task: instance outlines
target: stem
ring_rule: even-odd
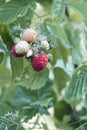
[[[73,122],[63,126],[62,128],[61,126],[61,130],[63,128],[66,128],[76,124],[79,122],[86,120],[87,120],[87,115],[86,117],[82,117],[79,119]],[[81,127],[87,124],[87,122],[84,123],[84,124],[74,130],[77,130]]]
[[[83,126],[87,125],[87,122],[83,124],[79,127],[74,130],[78,130]]]
[[[38,114],[35,122],[32,128],[33,130],[38,123],[39,117],[39,116]]]
[[[45,13],[47,14],[44,14],[38,17],[42,18],[50,15],[50,13]]]
[[[30,8],[31,12],[32,11],[39,19],[40,17],[35,11]]]
[[[51,13],[42,14],[44,15],[39,16],[34,10],[30,9],[37,17],[38,18],[41,20],[42,18],[47,16]]]

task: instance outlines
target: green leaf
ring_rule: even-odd
[[[48,12],[50,10],[53,3],[53,0],[37,0],[35,1],[39,2],[46,12]],[[49,5],[49,3],[50,3],[50,4]]]
[[[56,123],[59,128],[62,129],[64,128],[64,130],[66,125],[66,130],[75,130],[71,127],[74,125],[70,126],[72,125],[69,125],[69,123],[71,120],[71,116],[70,115],[66,115],[64,116],[62,121],[57,120],[57,122]],[[74,124],[74,122],[72,123],[73,124]],[[75,125],[76,125],[76,124],[75,123]],[[70,123],[70,124],[71,124],[71,123]]]
[[[62,59],[65,64],[67,63],[69,54],[71,53],[71,49],[68,48],[64,46],[60,40],[56,40],[58,41],[58,45],[56,46],[59,46],[55,49],[51,49],[50,52],[53,56],[53,58],[51,62],[52,65],[55,65],[58,59]]]
[[[63,61],[65,65],[68,61],[68,58],[69,54],[71,51],[72,50],[63,45],[61,41],[59,39],[58,50],[60,54],[60,57]]]
[[[32,105],[36,105],[45,106],[47,107],[50,101],[52,101],[53,98],[42,98],[32,103]]]
[[[62,3],[58,1],[54,1],[56,2],[53,4],[52,12],[55,19],[59,22],[61,22],[64,16],[65,9],[65,5]]]
[[[0,0],[0,6],[2,6],[6,1],[7,0]]]
[[[56,49],[51,49],[50,52],[53,56],[53,58],[51,62],[52,65],[54,66],[55,65],[57,61],[60,57],[59,51]]]
[[[38,112],[41,114],[49,115],[49,113],[47,109],[47,107],[41,106],[40,105]]]
[[[74,49],[72,49],[72,60],[73,64],[75,64],[80,65],[82,61],[82,56],[80,50]]]
[[[4,103],[0,103],[0,116],[5,116],[3,115],[9,112],[11,112],[11,108],[6,104]]]
[[[10,70],[3,65],[0,65],[0,87],[3,87],[5,85],[9,85],[11,76],[10,71]]]
[[[42,123],[43,129],[45,130],[49,130],[48,126],[46,125],[48,124]]]
[[[44,31],[47,31],[47,37],[48,35],[51,41],[52,38],[55,44],[55,40],[56,42],[56,46],[58,44],[57,39],[58,41],[58,38],[62,41],[63,45],[67,47],[68,48],[70,48],[70,45],[66,35],[63,28],[61,27],[59,27],[61,26],[57,24],[52,22],[46,22],[45,25],[46,30]]]
[[[11,23],[17,19],[17,17],[21,17],[25,15],[27,13],[28,9],[29,8],[33,10],[34,8],[35,10],[36,5],[34,1],[28,0],[23,1],[25,0],[21,0],[21,3],[20,0],[15,0],[17,1],[13,0],[12,1],[6,2],[2,7],[0,11],[0,19],[3,23],[4,22],[8,24]]]
[[[60,121],[62,121],[65,115],[68,115],[72,113],[72,110],[69,104],[64,101],[59,101],[58,103],[57,101],[54,107],[54,114],[56,118]],[[67,123],[67,122],[66,121],[66,123]]]
[[[35,90],[37,95],[36,100],[35,100],[30,104],[33,105],[37,105],[43,107],[45,107],[52,106],[53,98],[54,98],[53,95],[54,93],[50,90],[50,86],[51,87],[53,83],[49,80],[48,80],[45,86],[39,89]],[[43,111],[45,109],[41,108],[43,109],[39,109]]]
[[[71,56],[72,54],[72,58],[73,64],[78,64],[79,65],[82,61],[82,57],[80,45],[80,38],[78,30],[74,28],[73,27],[71,24],[66,24],[64,28],[69,40],[72,47],[71,51],[70,52]],[[62,51],[61,50],[62,54],[64,53],[68,53],[65,51],[64,52]],[[65,54],[63,55],[67,56]]]
[[[52,106],[51,103],[52,105],[51,100],[51,93],[49,89],[50,84],[48,83],[46,86],[36,90],[32,90],[21,87],[15,86],[17,84],[12,84],[13,86],[8,87],[10,88],[5,89],[5,90],[2,96],[1,101],[1,102],[6,103],[10,104],[8,105],[10,106],[14,109],[12,110],[18,109],[20,113],[20,114],[22,117],[25,116],[25,120],[29,120],[30,119],[38,113],[43,114],[49,114],[47,110],[48,107]]]
[[[11,104],[13,106],[18,107],[27,106],[31,103],[33,99],[31,95],[30,99],[29,97],[21,88],[14,86],[12,86],[8,88],[4,91],[2,98],[1,102],[2,101],[3,102],[7,102]]]
[[[20,16],[17,20],[18,23],[19,21],[19,25],[20,24],[22,28],[26,28],[29,27],[29,26],[31,23],[34,12],[31,10],[29,8],[25,16],[21,17]]]
[[[24,126],[21,126],[20,122],[16,122],[19,124],[17,126],[15,123],[11,124],[13,123],[9,123],[8,128],[10,130],[24,130],[26,129],[22,128]],[[19,126],[19,127],[18,128],[18,126]]]
[[[65,42],[66,46],[68,44],[68,40],[64,31],[62,27],[61,27],[57,24],[53,24],[49,22],[47,22],[46,25],[47,28],[49,33],[53,36],[53,37],[58,38],[58,37]]]
[[[82,15],[85,20],[87,20],[87,3],[85,2],[81,2],[77,0],[73,1],[75,2],[72,1],[68,4],[74,9],[81,15]]]
[[[23,71],[23,58],[17,58],[11,55],[10,56],[10,60],[12,72],[12,81],[16,79],[16,78],[21,76]]]
[[[0,23],[0,34],[2,39],[8,50],[10,50],[12,47],[14,43],[14,42],[10,33],[9,27],[7,25]]]
[[[47,107],[52,100],[53,98],[51,96],[51,92],[48,92],[48,90],[47,86],[44,88],[43,88],[36,90],[32,90],[28,89],[27,91],[27,89],[22,87],[22,88],[15,85],[17,84],[14,84],[14,85],[6,89],[5,90],[2,96],[1,101],[3,102],[7,102],[13,106],[17,107],[30,106],[36,106]]]
[[[78,68],[76,70],[73,75],[71,80],[68,85],[68,86],[65,90],[64,100],[65,100],[71,104],[71,105],[75,105],[76,104],[85,98],[85,96],[87,92],[87,65],[83,65]]]
[[[22,113],[21,111],[22,118],[25,114],[26,117],[25,120],[28,121],[28,120],[33,118],[38,112],[38,107],[36,106],[32,106],[34,107],[25,107],[25,109],[23,109]]]
[[[43,70],[40,72],[38,72],[34,70],[30,67],[26,67],[22,77],[21,80],[17,83],[20,85],[27,88],[28,90],[30,87],[31,90],[36,89],[40,89],[38,88],[44,87],[44,86],[48,80],[48,76],[49,74],[47,69]]]
[[[2,52],[6,52],[7,51],[5,46],[1,40],[0,41],[0,51]]]
[[[58,90],[59,91],[60,91],[64,88],[65,88],[67,83],[69,79],[69,75],[61,68],[59,67],[55,67],[54,70],[54,81]]]
[[[73,28],[72,24],[71,23],[67,23],[64,27],[65,32],[69,41],[71,46],[73,47],[71,48],[75,48],[79,49],[80,41],[79,31],[77,29]]]

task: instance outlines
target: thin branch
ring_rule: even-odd
[[[86,125],[87,125],[87,122],[86,122],[79,127],[74,130],[78,130],[82,127]]]
[[[41,16],[37,14],[34,10],[30,9],[37,17],[37,18],[42,19],[42,18],[47,16],[51,14],[49,13],[48,13],[41,15]]]

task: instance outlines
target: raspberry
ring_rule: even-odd
[[[14,45],[11,50],[12,55],[16,57],[21,57],[25,55],[29,50],[29,44],[25,41],[20,41]]]
[[[32,57],[31,62],[32,62],[32,66],[36,71],[40,71],[44,69],[46,66],[48,62],[48,56],[47,55],[43,53],[40,53]]]
[[[16,45],[16,44],[12,47],[11,51],[12,55],[16,57],[21,57],[25,55],[23,54],[18,54],[15,49]]]
[[[25,41],[20,41],[16,44],[15,49],[18,54],[26,54],[29,50],[29,44]]]
[[[42,46],[44,50],[49,50],[50,47],[48,42],[45,40],[44,39],[41,43]]]
[[[24,32],[22,37],[23,39],[24,40],[28,42],[33,42],[35,40],[36,36],[37,35],[35,30],[33,29],[26,29]]]
[[[31,57],[33,54],[33,50],[31,49],[30,48],[26,55],[27,58]]]

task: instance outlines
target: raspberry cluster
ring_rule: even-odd
[[[21,57],[25,56],[30,62],[31,60],[32,67],[35,69],[33,70],[40,71],[42,70],[47,66],[49,57],[46,53],[50,48],[50,44],[48,43],[47,38],[46,36],[41,35],[37,37],[37,32],[33,29],[28,28],[27,30],[26,28],[22,34],[20,42],[19,40],[16,44],[15,43],[11,50],[11,54],[16,57]]]

